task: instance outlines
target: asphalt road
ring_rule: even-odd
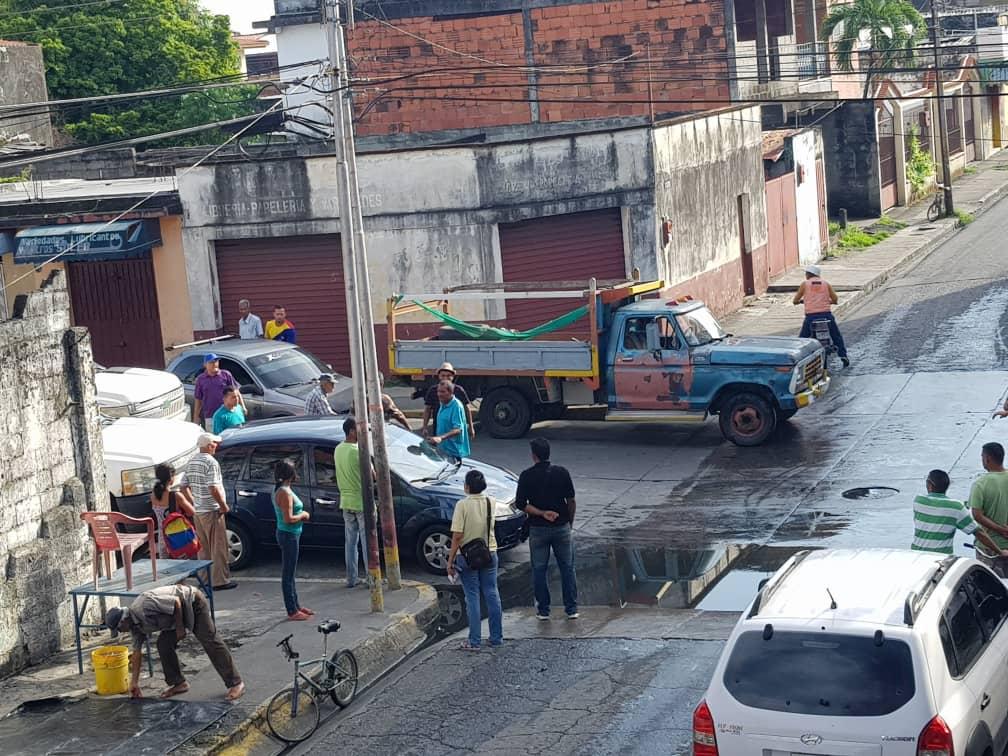
[[[991,440],[1008,441],[1008,422],[990,419],[1008,389],[1008,289],[1002,253],[1008,206],[1001,202],[904,275],[891,281],[842,322],[854,366],[838,375],[826,399],[783,425],[768,445],[741,449],[723,441],[714,422],[692,429],[585,422],[545,422],[533,430],[553,442],[554,461],[571,469],[578,491],[577,556],[582,605],[648,607],[658,628],[682,607],[738,611],[751,599],[758,582],[799,548],[856,546],[907,547],[911,536],[912,503],[931,467],[950,471],[953,496],[965,497],[980,470],[979,447]],[[351,749],[364,753],[554,752],[630,753],[683,752],[688,746],[689,714],[701,693],[720,646],[693,640],[629,640],[597,633],[585,640],[528,637],[529,631],[515,633],[500,651],[467,654],[445,645],[431,650],[334,720],[311,741],[311,749]],[[477,438],[473,455],[518,470],[527,463],[527,442]],[[505,601],[512,606],[528,604],[526,549],[508,555]]]

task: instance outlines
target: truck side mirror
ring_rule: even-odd
[[[646,324],[645,328],[646,342],[646,347],[649,352],[656,353],[660,353],[661,349],[661,341],[659,333],[657,321],[653,321]]]

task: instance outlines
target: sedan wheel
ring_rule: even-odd
[[[231,569],[239,570],[248,565],[252,557],[253,546],[250,534],[245,526],[235,521],[227,520],[226,538],[229,564]]]
[[[418,561],[423,568],[434,574],[443,575],[447,573],[448,559],[451,543],[451,534],[446,526],[434,526],[423,531],[418,539],[417,548],[417,555]]]

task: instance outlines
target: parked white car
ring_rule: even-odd
[[[993,572],[973,559],[897,550],[837,550],[802,552],[789,559],[762,588],[732,632],[705,695],[693,716],[693,753],[697,756],[773,755],[894,756],[985,756],[1003,753],[1008,743],[1008,631],[1008,590]]]
[[[202,430],[198,425],[185,421],[172,419],[125,417],[106,424],[102,431],[107,482],[113,509],[126,512],[133,511],[133,505],[145,505],[156,481],[154,469],[158,464],[169,463],[181,472],[188,460],[196,453],[196,441]]]
[[[166,371],[139,368],[107,367],[95,366],[95,381],[99,410],[105,418],[112,419],[128,416],[150,418],[188,419],[189,414],[182,385],[176,376]]]

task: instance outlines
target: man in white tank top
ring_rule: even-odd
[[[793,299],[794,306],[804,302],[805,318],[799,337],[806,338],[812,337],[812,323],[816,320],[828,320],[830,335],[844,367],[848,367],[850,363],[844,341],[831,310],[832,305],[837,304],[838,298],[832,286],[820,277],[821,269],[815,265],[808,265],[805,269],[806,279],[800,286]]]

